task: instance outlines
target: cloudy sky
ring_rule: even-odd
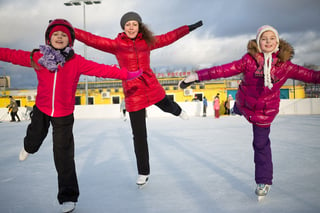
[[[151,66],[157,69],[161,67],[189,66],[198,67],[204,67],[226,63],[240,58],[246,51],[246,45],[249,39],[255,38],[257,28],[265,24],[273,25],[279,32],[281,37],[293,45],[296,54],[293,62],[302,65],[306,63],[320,65],[320,0],[270,0],[266,1],[246,0],[164,0],[160,1],[152,0],[102,0],[102,4],[86,6],[85,12],[86,18],[86,30],[105,37],[114,38],[122,30],[119,23],[122,15],[128,11],[135,11],[139,13],[143,20],[155,34],[162,34],[183,25],[188,25],[203,19],[204,25],[170,46],[153,51],[151,57]],[[0,47],[7,47],[16,49],[31,50],[44,43],[44,34],[49,19],[64,18],[70,21],[75,27],[84,28],[84,21],[83,6],[74,6],[68,7],[63,4],[69,0],[0,0]],[[6,63],[0,61],[0,75],[11,75],[12,87],[35,87],[37,83],[34,73],[31,69],[26,69]],[[117,63],[114,56],[88,47],[88,58],[101,63],[110,64]],[[76,42],[74,48],[77,53],[83,54],[83,43]]]

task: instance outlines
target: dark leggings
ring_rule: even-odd
[[[129,112],[130,121],[133,135],[134,147],[136,158],[137,163],[138,173],[142,175],[150,175],[149,155],[147,139],[146,116],[146,112],[145,108],[141,109],[141,110],[133,112]],[[166,96],[166,97],[154,105],[158,107],[163,111],[174,115],[179,116],[182,110],[179,105],[175,102],[171,100]]]
[[[272,153],[271,150],[271,142],[269,137],[270,131],[270,127],[260,127],[256,125],[252,125],[253,127],[253,146],[254,152],[255,174],[255,180],[257,184],[267,184],[272,185],[273,173]]]
[[[255,180],[257,184],[267,184],[272,185],[273,173],[272,153],[271,150],[271,142],[269,137],[271,128],[270,126],[266,127],[261,127],[253,124],[252,126],[253,132],[253,146],[254,152],[255,174]],[[239,115],[243,115],[234,103],[233,112]]]
[[[50,124],[52,125],[53,143],[54,162],[58,175],[58,195],[57,197],[60,204],[64,202],[69,201],[77,202],[78,197],[79,193],[78,183],[76,174],[74,158],[74,146],[73,127],[74,119],[73,114],[63,117],[52,117],[47,115],[43,113],[35,106],[33,111],[33,115],[31,118],[31,122],[27,129],[27,133],[24,139],[24,146],[25,150],[29,153],[34,153],[38,151],[40,147],[47,135]]]

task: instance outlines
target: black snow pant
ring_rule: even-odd
[[[146,116],[146,112],[145,108],[138,111],[133,112],[129,112],[130,121],[133,135],[134,147],[136,158],[137,164],[138,174],[145,175],[150,175],[149,155],[147,139]],[[166,96],[166,97],[154,105],[159,107],[162,111],[170,113],[176,116],[179,116],[182,110],[178,104],[170,99]]]
[[[20,120],[20,119],[18,115],[18,112],[12,112],[12,110],[10,114],[11,116],[11,121],[16,121],[15,117],[16,119],[16,116],[19,122]]]
[[[25,150],[29,153],[34,153],[38,151],[40,147],[47,135],[51,123],[52,127],[53,141],[53,150],[55,167],[58,174],[58,193],[57,197],[60,204],[68,201],[77,202],[79,195],[79,190],[75,166],[74,155],[74,143],[73,130],[74,118],[73,114],[63,117],[52,117],[47,115],[42,112],[34,105],[33,115],[31,118],[31,122],[28,126],[26,135],[24,139],[24,146]]]

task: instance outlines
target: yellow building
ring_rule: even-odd
[[[237,91],[240,80],[238,79],[232,79],[214,80],[205,82],[197,83],[184,90],[178,88],[178,82],[184,78],[182,77],[166,77],[158,79],[166,91],[167,95],[177,102],[185,102],[192,101],[196,95],[200,102],[205,95],[208,102],[213,100],[218,92],[220,95],[221,110],[224,111],[223,103],[225,102],[230,93],[234,98]],[[107,81],[88,82],[88,104],[119,104],[124,97],[121,81],[117,80],[105,80]],[[6,107],[9,103],[9,97],[10,95],[14,97],[20,107],[29,106],[33,106],[35,102],[36,90],[10,90],[0,90],[0,107]],[[296,85],[284,85],[281,89],[281,99],[295,99],[305,98],[305,91],[304,84],[300,84]],[[85,105],[86,101],[86,91],[84,82],[79,82],[76,93],[76,105]]]

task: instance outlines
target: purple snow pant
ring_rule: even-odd
[[[268,127],[260,127],[256,125],[253,124],[253,147],[254,151],[255,173],[255,180],[257,184],[261,184],[260,183],[272,185],[273,173],[273,166],[272,161],[271,146],[269,137],[270,131],[270,126]]]
[[[271,152],[271,144],[269,136],[270,132],[270,126],[268,127],[260,127],[256,125],[253,124],[253,147],[254,151],[255,173],[255,180],[257,184],[267,184],[272,185],[273,173],[272,155]],[[233,112],[237,114],[242,115],[238,108],[237,107],[234,103]]]

